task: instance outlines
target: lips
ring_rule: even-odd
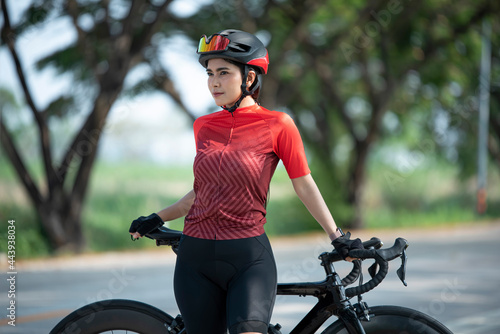
[[[220,92],[213,92],[212,94],[214,98],[218,97],[224,94]]]

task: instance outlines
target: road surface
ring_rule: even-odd
[[[408,288],[402,285],[395,273],[400,261],[395,260],[385,281],[373,291],[365,295],[364,300],[370,305],[399,305],[417,309],[438,319],[446,325],[456,334],[500,334],[500,221],[492,223],[422,230],[362,231],[353,234],[365,240],[378,235],[389,247],[397,236],[405,237],[409,241],[407,278]],[[7,298],[12,281],[5,264],[1,271],[0,332],[6,334],[47,334],[56,323],[73,310],[86,304],[102,299],[119,298],[139,300],[155,306],[173,315],[178,313],[172,292],[172,278],[175,256],[167,247],[150,251],[85,255],[39,261],[25,261],[17,264],[15,278],[15,298]],[[280,282],[323,280],[324,274],[316,255],[331,248],[324,235],[316,234],[301,237],[275,238],[271,240],[277,261]],[[298,321],[311,308],[315,301],[313,297],[288,297],[278,296],[272,322],[281,324],[283,334],[288,333]],[[11,300],[15,300],[15,326],[9,325],[9,308]],[[338,272],[347,273],[350,268],[348,262],[337,265]],[[139,242],[152,242],[144,239]]]

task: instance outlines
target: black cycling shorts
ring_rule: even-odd
[[[227,328],[231,334],[250,332],[267,333],[276,295],[277,281],[277,272],[273,254],[267,235],[263,234],[257,237],[229,240],[210,240],[191,237],[183,235],[180,243],[174,277],[174,290],[177,303],[186,325],[186,331],[190,334],[220,334],[227,333]]]

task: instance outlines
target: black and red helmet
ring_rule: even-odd
[[[219,32],[208,37],[204,34],[200,40],[197,52],[199,55],[199,61],[202,66],[207,67],[208,60],[215,58],[219,58],[228,59],[242,64],[251,66],[259,69],[263,75],[267,73],[269,62],[268,52],[261,41],[254,35],[243,31],[231,29],[227,29]]]

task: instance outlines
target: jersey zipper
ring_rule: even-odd
[[[219,224],[220,214],[220,210],[221,194],[220,196],[221,190],[221,179],[220,181],[221,173],[221,167],[224,154],[227,148],[230,144],[232,140],[233,131],[235,124],[235,119],[234,112],[231,112],[232,122],[228,139],[226,144],[222,150],[220,155],[219,164],[218,174],[219,190],[218,198],[219,204],[218,203],[219,208],[217,212],[217,221]],[[216,230],[214,238],[214,240],[217,240],[217,230]]]

